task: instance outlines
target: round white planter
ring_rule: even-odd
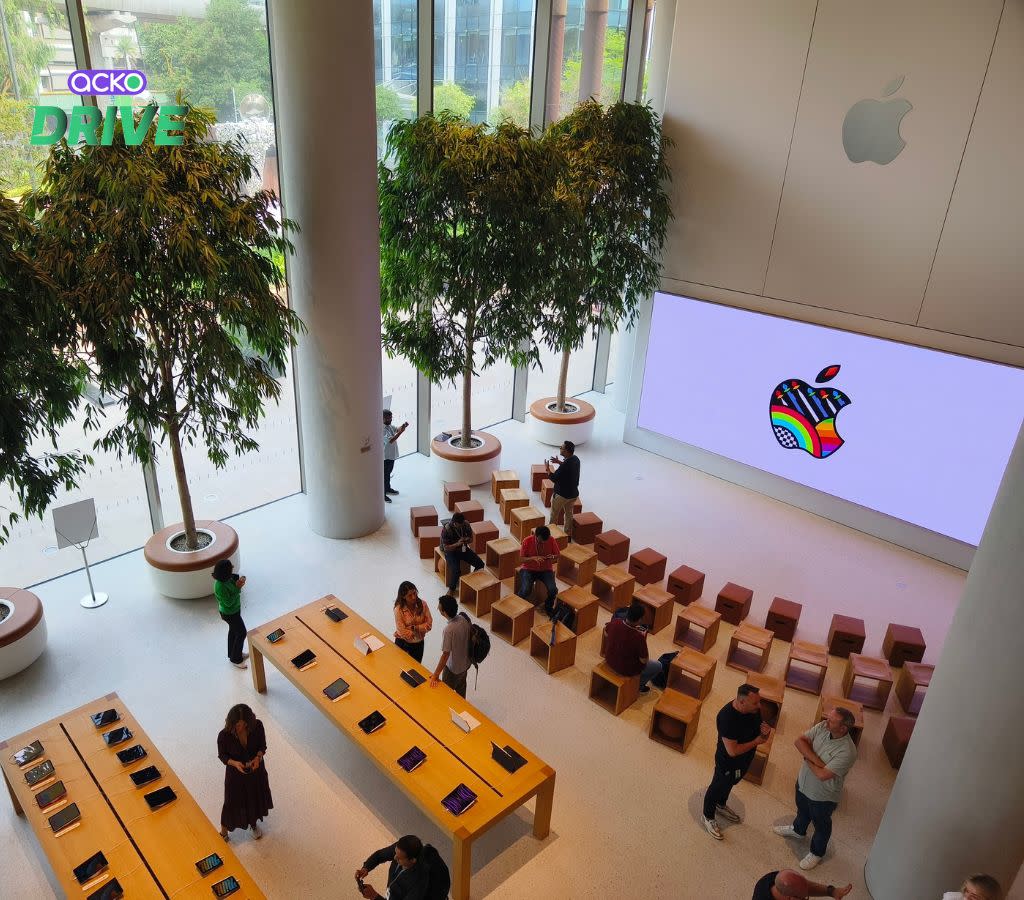
[[[211,520],[196,520],[197,530],[212,536],[213,540],[209,545],[198,551],[178,551],[171,548],[171,541],[183,532],[183,525],[179,523],[168,527],[153,535],[147,542],[144,552],[152,585],[159,594],[178,599],[194,599],[210,596],[213,592],[212,569],[219,560],[226,558],[231,560],[235,573],[240,569],[240,552],[237,534],[234,529],[224,523]]]
[[[41,655],[45,648],[47,639],[47,628],[40,601],[36,595],[24,590],[0,586],[0,603],[9,613],[0,624],[0,680],[5,679],[27,668]]]
[[[432,441],[431,449],[434,471],[441,482],[461,482],[471,486],[490,482],[492,473],[500,468],[501,445],[499,440],[491,434],[473,431],[471,436],[481,441],[480,446],[468,449],[464,449],[456,446],[462,431],[455,431],[447,442]]]
[[[528,432],[536,441],[553,446],[560,446],[566,440],[571,440],[576,446],[585,443],[592,437],[597,410],[590,404],[577,398],[567,398],[567,402],[572,408],[569,412],[561,413],[554,411],[558,400],[552,396],[538,400],[531,404],[529,417],[527,421]]]

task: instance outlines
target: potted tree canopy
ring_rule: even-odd
[[[539,314],[537,305],[536,250],[540,242],[545,173],[550,171],[546,150],[529,132],[507,121],[493,129],[443,113],[395,123],[388,135],[386,154],[379,166],[382,329],[384,346],[389,355],[401,354],[433,381],[462,381],[462,427],[438,434],[431,447],[441,480],[481,484],[500,466],[500,443],[494,436],[472,430],[472,383],[474,374],[501,360],[524,366],[538,354],[530,339]]]
[[[254,173],[253,163],[238,143],[207,140],[213,118],[210,112],[185,105],[179,95],[181,145],[156,145],[153,128],[140,146],[125,146],[119,121],[112,146],[69,146],[63,139],[51,149],[40,188],[27,197],[27,210],[37,217],[38,262],[59,284],[77,324],[76,349],[100,392],[117,397],[124,420],[105,431],[95,444],[149,464],[163,448],[170,452],[183,520],[157,533],[146,543],[145,554],[156,589],[169,596],[188,598],[211,594],[210,570],[217,559],[238,557],[238,536],[227,524],[195,518],[184,460],[184,448],[201,442],[215,467],[224,467],[230,456],[259,448],[249,433],[263,415],[264,403],[281,395],[273,370],[282,368],[302,323],[282,299],[283,272],[273,257],[291,247],[285,233],[295,225],[276,219],[273,195],[263,190],[247,197],[242,188]]]
[[[548,128],[543,138],[559,163],[557,188],[548,196],[549,234],[541,259],[546,291],[541,341],[562,357],[556,397],[539,398],[530,407],[529,429],[537,441],[558,446],[567,439],[580,444],[592,435],[595,409],[583,399],[566,397],[569,359],[590,333],[634,324],[640,301],[651,295],[658,285],[661,251],[672,210],[665,187],[670,175],[665,159],[666,142],[659,119],[649,105],[619,102],[605,108],[591,99]]]

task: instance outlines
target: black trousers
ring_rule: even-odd
[[[484,564],[478,555],[471,549],[467,547],[457,551],[444,551],[448,580],[448,587],[453,594],[457,591],[461,573],[461,562],[466,561],[476,571],[482,569]]]
[[[246,627],[239,612],[227,616],[222,613],[221,617],[228,625],[227,650],[229,660],[235,664],[243,661],[242,653],[247,633]]]
[[[385,491],[392,489],[391,482],[391,475],[393,471],[396,460],[384,459],[384,485]]]
[[[395,641],[396,646],[403,650],[418,662],[422,662],[424,651],[424,641],[414,642],[408,642],[400,638],[396,638]]]
[[[742,780],[747,768],[737,768],[734,764],[728,768],[723,768],[716,763],[713,778],[705,794],[703,804],[703,816],[708,819],[714,819],[716,812],[716,807],[726,805],[733,786]]]

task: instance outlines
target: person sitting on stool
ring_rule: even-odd
[[[649,683],[651,679],[662,672],[661,662],[649,658],[646,629],[640,623],[645,611],[644,606],[637,601],[632,601],[625,619],[614,619],[605,626],[607,641],[605,657],[606,662],[613,671],[624,677],[640,676],[640,693],[645,694],[650,690]]]
[[[442,530],[441,539],[441,548],[445,556],[447,571],[448,593],[455,597],[461,574],[461,563],[466,560],[476,572],[485,565],[478,555],[472,550],[473,538],[472,529],[462,513],[456,512]]]
[[[522,542],[520,551],[522,567],[519,573],[518,596],[529,601],[532,595],[534,586],[537,581],[542,581],[547,591],[544,609],[549,618],[554,614],[554,603],[558,592],[552,563],[559,558],[559,548],[548,527],[543,525],[537,527],[532,535],[528,535]]]

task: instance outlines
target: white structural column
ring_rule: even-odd
[[[583,102],[593,97],[600,101],[609,4],[608,0],[585,0],[585,12],[579,94],[579,100]]]
[[[565,27],[567,14],[567,0],[553,0],[551,7],[551,25],[550,30],[544,124],[546,125],[556,122],[560,116],[560,101],[563,72]]]
[[[966,582],[963,597],[952,623],[865,868],[866,883],[874,900],[941,897],[944,891],[957,890],[967,874],[989,872],[1008,888],[1024,861],[1024,773],[1018,749],[1024,744],[1024,695],[1021,691],[1020,647],[1021,587],[1024,577],[1024,438],[1019,434]]]
[[[616,368],[614,373],[608,373],[613,382],[608,393],[615,408],[625,413],[627,406],[634,359],[636,351],[636,324],[631,328],[627,327],[626,320],[621,320],[617,329],[618,341]]]
[[[297,346],[297,370],[305,483],[313,531],[330,538],[353,538],[376,531],[384,519],[378,225],[372,4],[367,0],[354,3],[325,3],[320,0],[272,0],[269,7],[282,196],[286,215],[297,221],[301,231],[292,237],[296,249],[288,264],[291,303],[309,329]],[[344,85],[344,102],[339,104],[338,85]]]

